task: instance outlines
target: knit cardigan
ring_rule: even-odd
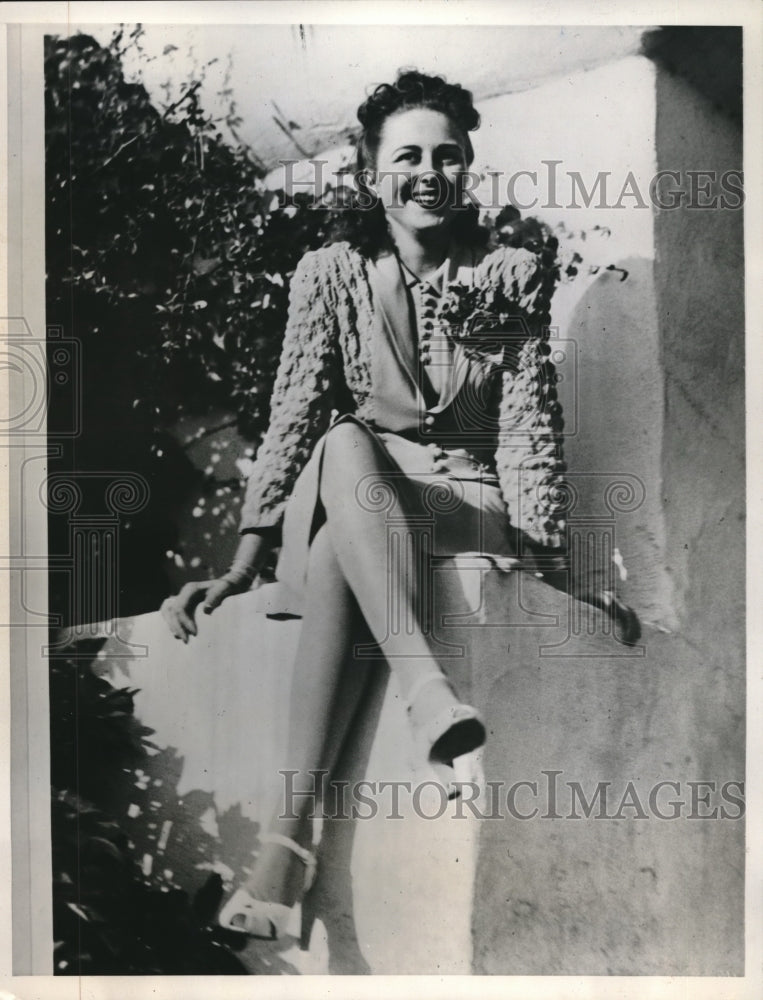
[[[320,437],[329,427],[334,407],[348,389],[357,416],[374,423],[371,377],[374,307],[366,257],[344,241],[304,254],[291,279],[287,327],[272,396],[270,422],[250,472],[241,517],[241,531],[280,527],[285,507],[297,479]],[[563,544],[564,522],[554,502],[563,495],[560,478],[564,470],[561,441],[562,422],[546,340],[554,275],[544,270],[537,256],[526,250],[503,247],[486,254],[473,271],[474,284],[502,290],[529,331],[516,364],[500,372],[496,470],[511,523],[534,543],[557,548]]]

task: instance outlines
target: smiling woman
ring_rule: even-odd
[[[386,212],[402,207],[411,199],[418,204],[426,203],[431,208],[431,198],[442,208],[455,208],[455,200],[444,198],[448,194],[455,195],[457,181],[466,165],[464,139],[458,135],[453,125],[443,113],[426,109],[419,109],[410,112],[402,122],[396,118],[389,120],[384,135],[384,141],[376,156],[379,190]],[[412,131],[417,134],[418,142],[398,144],[401,139],[407,139]],[[390,181],[390,190],[382,196],[385,179]]]
[[[370,182],[382,205],[397,247],[407,244],[408,256],[423,270],[432,262],[422,259],[421,251],[427,244],[435,267],[441,262],[443,244],[449,237],[449,228],[457,211],[463,207],[458,184],[468,164],[465,138],[444,113],[421,107],[393,117],[387,121],[376,156],[376,166]],[[409,141],[412,135],[416,136],[416,143]]]
[[[372,257],[392,238],[407,241],[403,259],[415,268],[415,261],[421,265],[419,239],[406,240],[405,232],[416,230],[431,247],[430,257],[439,262],[444,257],[443,241],[453,237],[466,246],[484,246],[488,233],[479,226],[479,210],[467,193],[467,170],[475,159],[469,132],[479,127],[480,117],[472,103],[470,91],[414,71],[400,72],[395,85],[380,84],[358,110],[358,118],[363,127],[357,146],[357,211],[338,212],[332,233],[336,242],[344,239]]]
[[[459,182],[474,157],[468,133],[480,124],[469,90],[408,70],[393,83],[379,86],[358,111],[364,129],[358,152],[370,206],[339,215],[353,224],[345,237],[303,257],[291,282],[289,318],[272,400],[270,424],[249,476],[238,555],[229,571],[217,580],[188,585],[162,608],[172,632],[184,642],[197,633],[194,611],[203,602],[206,613],[253,582],[270,546],[282,542],[276,574],[304,608],[292,693],[288,767],[307,788],[318,768],[331,774],[355,716],[374,662],[353,656],[358,647],[379,649],[397,676],[420,757],[451,791],[455,764],[484,744],[486,729],[477,710],[461,702],[435,656],[428,602],[434,557],[479,551],[512,568],[563,567],[561,414],[545,337],[558,272],[529,250],[504,247],[489,252],[473,206],[460,198]],[[271,939],[283,933],[291,908],[315,876],[309,798],[302,812],[274,817],[251,875],[223,908],[219,920],[229,930]],[[443,314],[451,285],[501,307],[483,322],[480,342],[464,344],[463,331]]]

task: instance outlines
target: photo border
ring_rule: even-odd
[[[615,9],[608,3],[453,2],[430,0],[415,4],[388,0],[382,3],[262,2],[246,3],[9,3],[0,8],[0,73],[9,83],[9,101],[0,105],[0,156],[6,165],[19,153],[24,185],[20,202],[8,201],[13,174],[0,173],[0,274],[8,276],[0,289],[0,316],[9,316],[21,300],[33,329],[45,330],[43,245],[44,146],[42,132],[42,35],[62,25],[106,22],[250,24],[254,23],[453,24],[639,24],[744,25],[745,267],[748,533],[747,538],[747,770],[746,977],[539,977],[468,976],[270,977],[262,988],[250,977],[76,977],[11,976],[11,958],[35,961],[39,949],[51,943],[49,791],[47,785],[48,733],[33,729],[41,707],[47,712],[47,662],[42,660],[12,687],[13,674],[5,666],[21,654],[30,662],[24,629],[1,629],[3,681],[10,698],[2,699],[4,732],[9,733],[13,705],[14,741],[2,750],[2,772],[0,877],[6,887],[30,881],[32,905],[22,914],[17,894],[12,934],[10,906],[3,906],[0,927],[0,988],[17,997],[176,997],[188,1000],[216,995],[227,997],[407,996],[413,988],[420,997],[619,997],[751,998],[763,995],[760,959],[763,952],[760,889],[763,879],[761,823],[763,790],[756,763],[763,759],[763,705],[760,670],[763,627],[754,609],[763,607],[763,589],[758,568],[763,530],[762,497],[763,349],[759,332],[763,327],[761,210],[763,21],[758,3],[730,0],[721,9],[707,0],[683,0],[679,3],[635,2]],[[24,448],[3,448],[3,464],[12,486]],[[11,776],[30,792],[22,798],[27,810],[10,808]],[[13,493],[5,488],[0,516],[6,539],[14,530],[6,501]],[[4,612],[10,602],[8,573],[0,573],[0,605]],[[46,525],[42,522],[32,542],[45,552]],[[34,598],[36,607],[47,606],[44,580]],[[18,94],[18,66],[25,84]],[[21,780],[25,760],[30,771]],[[21,127],[21,147],[14,145]],[[8,403],[4,384],[0,399]]]

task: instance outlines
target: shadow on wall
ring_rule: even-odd
[[[609,484],[624,478],[621,501],[627,509],[614,515],[614,536],[629,576],[619,587],[644,619],[691,637],[736,679],[743,675],[745,614],[744,597],[745,444],[744,437],[744,273],[742,167],[742,33],[740,28],[674,27],[646,33],[642,51],[657,65],[655,144],[658,171],[672,171],[678,196],[674,208],[654,208],[654,260],[630,259],[617,262],[630,273],[623,285],[612,274],[601,275],[578,304],[568,328],[578,353],[576,380],[560,386],[559,396],[569,415],[566,454],[579,499],[570,519],[599,521],[609,513],[603,494]],[[643,486],[643,501],[625,496],[634,485],[631,476]],[[603,573],[600,562],[583,571]]]
[[[559,393],[566,415],[565,449],[570,481],[578,497],[568,516],[572,538],[594,536],[598,542],[595,554],[586,547],[578,573],[604,583],[607,576],[614,577],[623,596],[645,620],[675,628],[671,580],[664,563],[665,532],[660,463],[664,410],[664,373],[661,366],[653,261],[642,258],[629,258],[616,263],[629,273],[625,282],[616,273],[602,273],[578,302],[568,325],[567,337],[577,354],[573,378],[560,383]],[[623,561],[619,569],[610,562],[616,549]]]
[[[662,363],[666,375],[665,400],[666,415],[662,457],[667,536],[666,561],[675,581],[676,611],[682,627],[734,681],[742,706],[745,646],[745,569],[744,218],[742,199],[722,199],[729,180],[740,180],[743,162],[741,117],[742,93],[742,29],[697,28],[662,32],[655,57],[658,67],[656,141],[658,170],[674,170],[691,184],[692,171],[706,193],[676,210],[658,212],[655,219],[655,280]]]

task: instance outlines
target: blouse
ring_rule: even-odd
[[[287,325],[272,397],[270,421],[249,475],[241,519],[241,530],[280,529],[285,507],[300,473],[335,412],[353,412],[373,426],[397,431],[400,426],[388,426],[402,415],[383,411],[382,395],[375,396],[373,382],[374,333],[386,303],[378,277],[394,266],[400,286],[397,258],[389,257],[371,261],[344,241],[303,255],[291,281]],[[563,546],[564,522],[554,503],[564,469],[561,441],[561,409],[556,399],[546,337],[552,282],[542,270],[538,257],[527,250],[502,247],[491,252],[477,251],[473,260],[450,254],[447,279],[501,290],[512,303],[527,332],[520,364],[501,365],[494,359],[484,358],[485,370],[494,373],[494,413],[484,415],[486,422],[480,445],[497,477],[511,522],[533,542],[550,548]],[[463,370],[464,347],[439,330],[430,296],[414,282],[406,282],[416,305],[414,321],[423,335],[422,362],[430,360],[436,343],[448,345],[454,367],[431,365],[430,385],[419,384],[428,406],[427,416],[439,415],[436,420],[424,420],[419,432],[445,444],[449,424],[459,417],[452,406]],[[411,350],[415,340],[409,337],[400,348]],[[435,381],[450,377],[450,391]]]

